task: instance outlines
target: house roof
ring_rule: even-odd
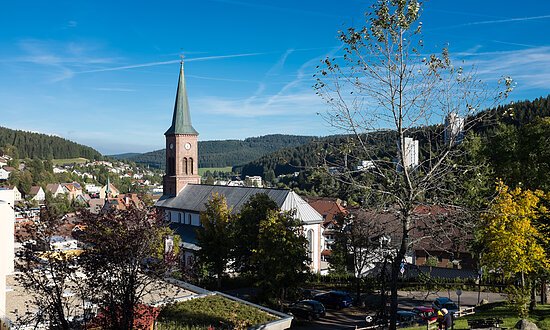
[[[55,183],[57,184],[47,184],[46,186],[46,190],[51,191],[49,192],[55,193],[60,189],[62,189],[62,186],[63,185]]]
[[[346,214],[349,212],[341,205],[341,201],[339,199],[329,198],[309,198],[308,196],[307,200],[310,206],[314,208],[318,213],[322,215],[324,219],[323,224],[325,227],[330,223],[334,221],[336,216],[340,214]]]
[[[32,186],[30,189],[29,194],[32,195],[37,195],[42,188],[39,186]]]
[[[183,134],[187,134],[198,135],[198,132],[192,127],[191,120],[187,95],[184,73],[183,60],[181,64],[176,97],[172,121],[172,125],[170,127],[165,133],[165,135]]]
[[[15,168],[14,167],[6,166],[1,167],[6,171],[9,172],[15,171]]]
[[[295,210],[297,218],[307,223],[319,223],[323,221],[321,215],[295,193],[287,189],[276,189],[251,187],[187,184],[176,197],[164,196],[156,202],[157,207],[190,211],[195,212],[201,212],[206,210],[205,205],[212,195],[216,193],[225,196],[228,206],[232,208],[232,213],[238,213],[246,202],[254,195],[264,193],[277,204],[278,207],[283,210]]]
[[[435,205],[421,205],[415,208],[413,216],[413,225],[409,234],[413,250],[438,251],[469,252],[468,246],[469,242],[472,238],[472,232],[461,226],[461,219],[464,215],[457,209]],[[365,221],[371,224],[371,227],[379,228],[375,232],[379,232],[391,236],[392,242],[400,240],[402,236],[402,230],[400,221],[394,210],[381,211],[358,209],[350,209],[350,212],[354,215],[355,221]]]

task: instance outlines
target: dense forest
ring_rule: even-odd
[[[517,102],[484,111],[472,132],[478,145],[476,151],[476,161],[486,164],[490,183],[500,178],[513,187],[519,185],[532,189],[550,190],[550,112],[550,95],[530,101]],[[357,151],[361,148],[353,148],[354,138],[348,136],[331,136],[318,139],[297,147],[281,149],[244,165],[234,167],[232,171],[247,175],[261,175],[268,181],[309,193],[344,197],[349,195],[349,187],[343,187],[333,178],[318,171],[323,166],[330,171],[332,167],[344,166],[349,169],[354,169],[366,158]],[[368,143],[375,145],[372,149],[380,151],[374,157],[384,158],[394,154],[396,149],[394,133],[390,131],[381,131],[370,134]],[[435,125],[416,132],[413,136],[421,142],[420,159],[425,152],[426,136],[439,134],[444,125]],[[279,175],[290,175],[296,172],[297,175],[275,180]]]
[[[264,155],[275,151],[282,148],[299,146],[308,142],[314,139],[314,137],[277,134],[258,137],[253,137],[242,140],[227,140],[199,141],[199,167],[206,168],[224,167],[247,163],[259,158]],[[165,156],[165,150],[163,149],[141,154],[128,156],[128,154],[118,155],[112,155],[111,157],[119,159],[125,159],[139,164],[148,165],[155,168],[164,168]]]
[[[10,128],[0,127],[0,148],[5,149],[4,151],[16,158],[60,159],[67,158],[76,158],[80,157],[90,159],[99,159],[103,156],[93,148],[76,143],[60,137],[49,135],[18,130],[8,129]]]

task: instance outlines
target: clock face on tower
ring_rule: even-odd
[[[185,143],[184,147],[185,147],[186,150],[190,150],[191,148],[191,144],[189,143]]]

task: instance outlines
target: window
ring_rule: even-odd
[[[178,223],[182,223],[182,214],[180,213],[178,213]]]
[[[191,222],[192,220],[191,221],[192,215],[190,214],[188,214],[188,224],[189,224],[193,223]]]
[[[189,158],[190,164],[190,174],[193,174],[194,169],[193,162],[193,158]]]
[[[186,157],[184,157],[183,160],[183,172],[186,174],[188,174],[188,161]]]
[[[313,249],[313,230],[311,229],[307,231],[308,249],[308,256],[311,260],[312,259]]]

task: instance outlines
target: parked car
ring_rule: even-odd
[[[310,321],[325,316],[325,308],[323,304],[318,301],[314,300],[303,300],[294,303],[289,306],[289,312],[298,318],[306,319]]]
[[[400,327],[408,327],[417,325],[423,322],[422,318],[414,312],[410,311],[399,310],[398,312],[397,310],[397,320],[399,323]]]
[[[418,315],[424,322],[424,323],[428,322],[432,322],[436,320],[437,320],[437,314],[434,308],[425,306],[415,306],[412,311]]]
[[[433,309],[437,311],[438,311],[444,308],[448,310],[451,314],[457,313],[459,309],[456,303],[453,302],[450,298],[444,297],[438,297],[440,298],[436,298],[432,304]]]
[[[342,291],[329,291],[331,292],[316,295],[313,299],[320,302],[326,306],[337,309],[345,308],[351,306],[353,302],[353,300],[349,293]]]

